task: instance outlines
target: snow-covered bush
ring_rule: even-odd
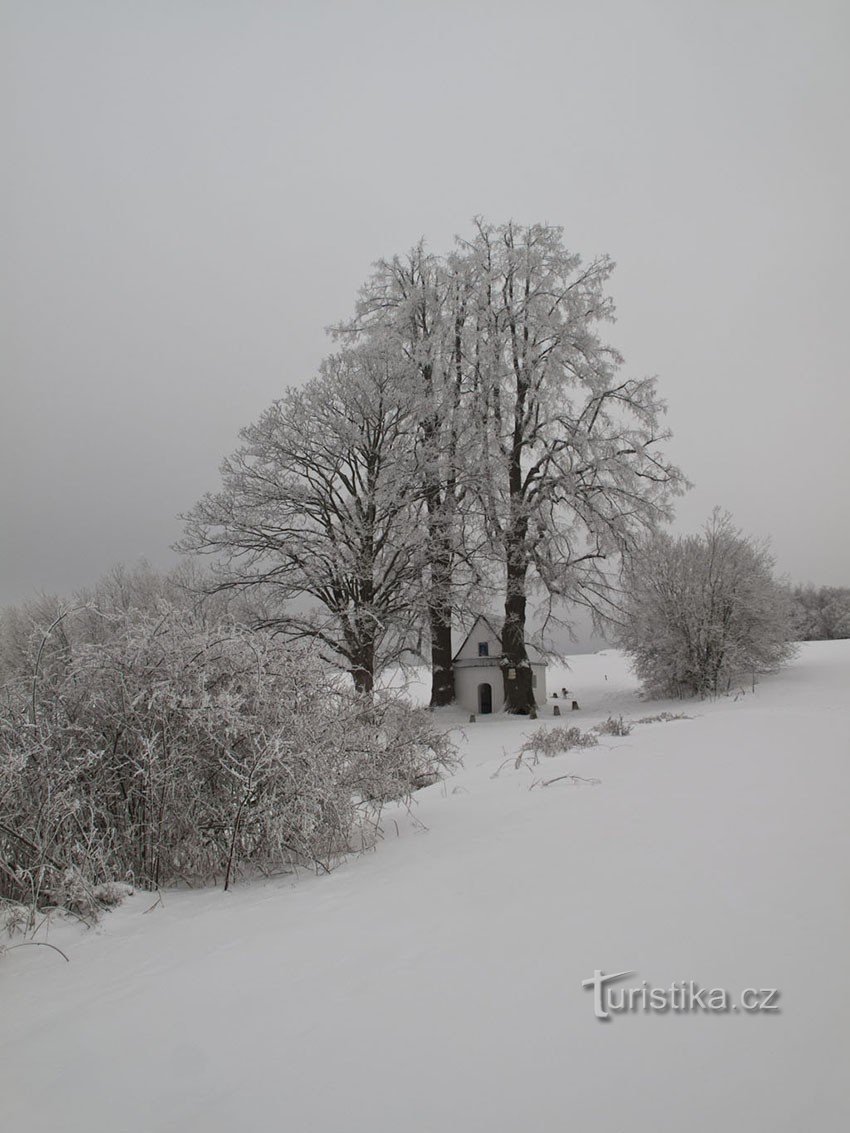
[[[605,721],[594,726],[593,731],[601,735],[620,736],[626,736],[630,734],[632,730],[632,724],[620,717],[610,717]]]
[[[672,713],[665,711],[636,719],[635,723],[640,724],[646,724],[660,722],[670,722],[680,720],[691,719],[693,718],[683,713]]]
[[[521,753],[529,752],[537,758],[541,755],[551,757],[572,750],[598,746],[598,737],[591,732],[583,732],[576,726],[561,726],[551,727],[541,726],[529,735],[520,749]]]
[[[626,565],[623,582],[625,595],[622,619],[616,631],[619,643],[629,655],[648,695],[678,697],[716,695],[757,673],[774,670],[793,654],[793,620],[787,590],[773,577],[773,560],[766,546],[743,534],[733,526],[731,516],[715,511],[701,535],[675,538],[667,533],[656,533]]]
[[[793,590],[795,636],[801,641],[843,639],[850,638],[850,588],[832,587],[815,587],[810,585],[805,587],[797,586]]]
[[[0,897],[32,907],[59,904],[90,913],[114,892],[97,887],[117,881],[152,887],[179,882],[231,882],[238,872],[276,870],[303,863],[328,870],[341,855],[367,842],[385,801],[406,798],[426,778],[451,764],[454,752],[446,737],[433,732],[428,715],[391,700],[366,701],[343,689],[310,654],[223,617],[211,618],[160,597],[148,609],[105,610],[111,630],[98,641],[75,639],[70,613],[61,663],[45,665],[47,627],[34,627],[18,679],[6,683],[0,703]]]

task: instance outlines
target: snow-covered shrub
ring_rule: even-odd
[[[11,936],[28,931],[32,927],[34,910],[26,905],[6,899],[0,899],[0,955],[3,949],[2,940],[4,936]]]
[[[676,537],[658,532],[631,559],[624,570],[623,587],[625,594],[622,618],[616,630],[618,641],[630,657],[648,696],[707,696],[725,692],[736,682],[775,669],[794,654],[792,617],[787,591],[773,576],[773,560],[765,546],[735,529],[729,516],[716,511],[700,536]]]
[[[434,730],[432,714],[424,709],[411,709],[405,702],[389,697],[367,704],[359,724],[366,731],[359,758],[351,767],[351,780],[357,792],[365,799],[377,805],[407,798],[411,792],[435,781],[441,771],[451,768],[455,761],[455,750],[448,734]]]
[[[683,713],[672,713],[665,711],[659,713],[642,717],[636,720],[635,723],[640,724],[646,724],[658,722],[668,722],[693,718]]]
[[[610,717],[605,721],[594,726],[592,730],[600,735],[621,736],[628,736],[632,730],[632,724],[620,717]]]
[[[306,862],[325,870],[354,846],[363,845],[362,829],[373,829],[382,805],[389,799],[406,799],[424,777],[450,766],[454,753],[446,738],[432,731],[428,715],[391,700],[368,702],[342,689],[310,654],[220,616],[215,618],[160,597],[147,609],[107,610],[110,630],[97,641],[68,629],[62,662],[44,667],[46,630],[38,626],[28,645],[29,671],[6,685],[0,705],[0,896],[33,907],[61,904],[90,916],[116,893],[106,884],[127,881],[147,888],[179,882],[231,882],[238,872],[277,870]]]
[[[850,638],[850,587],[816,587],[810,586],[796,586],[791,593],[794,607],[794,621],[795,635],[800,641],[843,639]]]
[[[541,726],[529,735],[520,749],[521,753],[528,752],[536,756],[554,756],[572,750],[598,746],[598,737],[591,732],[583,732],[576,726],[561,726],[549,728]]]

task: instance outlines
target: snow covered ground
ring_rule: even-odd
[[[168,892],[157,907],[151,894],[137,894],[90,932],[59,923],[48,938],[70,955],[70,964],[46,948],[22,948],[0,957],[0,1129],[112,1133],[255,1131],[611,1131],[842,1131],[850,1127],[850,982],[847,977],[850,748],[850,641],[809,644],[783,674],[764,679],[753,693],[704,704],[644,705],[617,652],[575,657],[571,673],[550,673],[549,688],[567,686],[582,708],[559,722],[587,727],[613,713],[635,718],[665,708],[693,713],[694,719],[642,725],[625,738],[603,738],[599,747],[515,768],[512,758],[535,723],[494,717],[465,727],[463,771],[418,794],[413,813],[389,815],[378,851],[353,859],[329,877],[298,876],[223,891]],[[780,988],[780,1013],[632,1013],[596,1020],[592,994],[580,986],[595,970],[630,971],[656,988],[691,979],[703,987]],[[600,780],[599,785],[541,781],[569,774]]]

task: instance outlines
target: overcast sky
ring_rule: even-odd
[[[850,585],[850,410],[847,321],[850,299],[850,7],[845,0],[523,2],[163,0],[0,0],[2,55],[2,394],[0,432],[0,604],[90,583],[116,560],[172,563],[178,513],[218,483],[218,461],[237,444],[236,433],[291,383],[305,381],[329,346],[323,327],[347,315],[374,259],[405,250],[423,234],[436,251],[470,229],[471,216],[561,224],[569,247],[588,256],[607,251],[619,263],[610,286],[620,314],[610,338],[626,355],[628,372],[659,374],[675,438],[670,451],[697,487],[678,506],[677,528],[694,529],[718,503],[754,534],[772,535],[779,568],[796,579]]]

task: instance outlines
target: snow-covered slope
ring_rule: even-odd
[[[465,727],[463,772],[418,794],[413,812],[390,815],[378,851],[352,860],[329,877],[299,876],[223,891],[168,893],[156,908],[152,894],[137,894],[92,932],[59,924],[48,938],[69,952],[69,965],[49,949],[21,948],[0,959],[0,1127],[34,1132],[275,1131],[558,1131],[838,1131],[850,1127],[847,1076],[850,997],[847,975],[850,748],[850,642],[809,644],[786,671],[739,695],[708,704],[644,705],[616,652],[575,657],[570,673],[550,672],[549,688],[567,687],[582,707],[559,722],[587,727],[612,713],[635,717],[665,708],[693,713],[694,719],[644,725],[589,750],[515,768],[513,758],[533,723],[494,717]],[[689,979],[704,987],[781,989],[779,1014],[631,1013],[600,1022],[582,982],[596,970],[630,971],[657,988]],[[571,773],[599,784],[558,779]]]

